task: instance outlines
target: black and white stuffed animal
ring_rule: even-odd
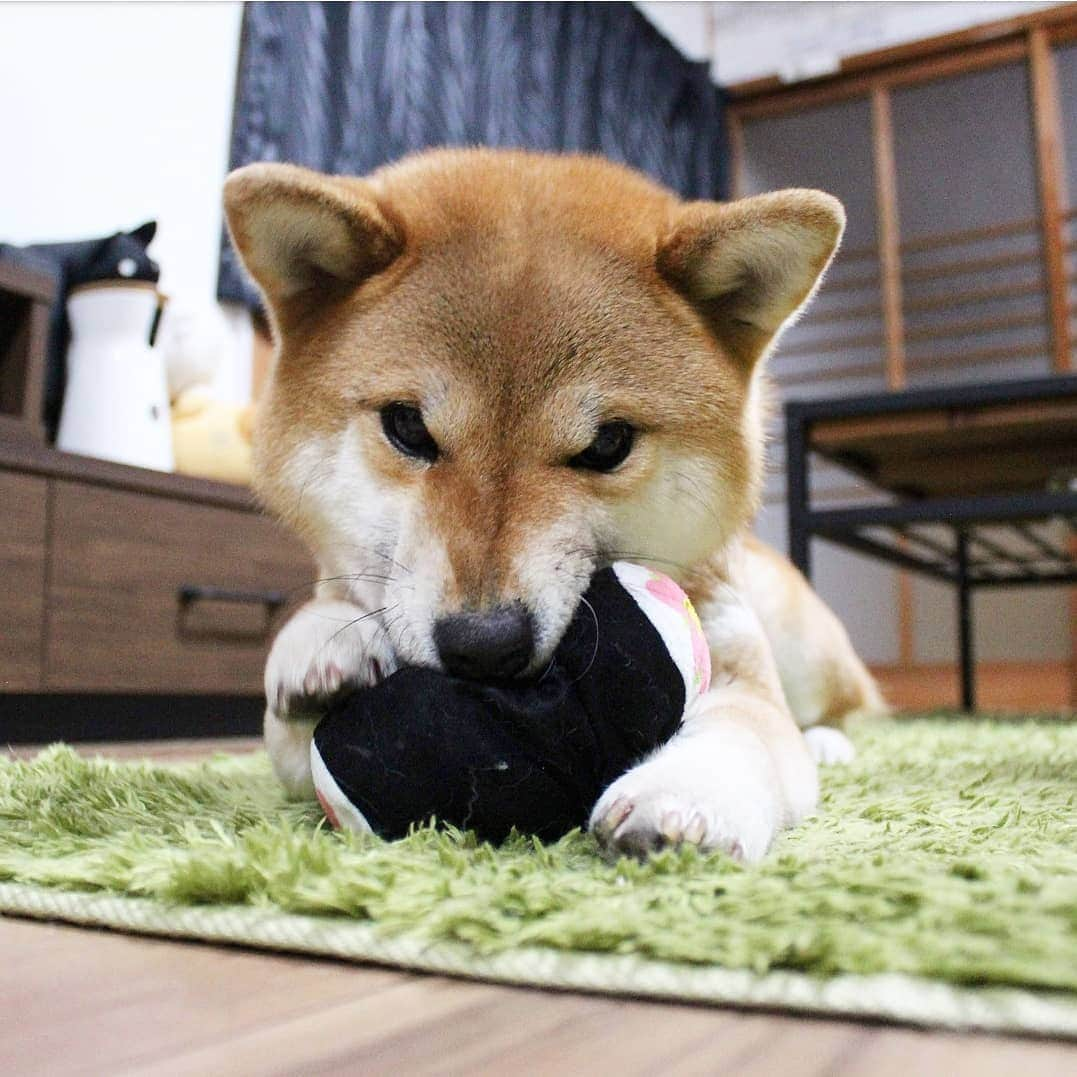
[[[548,667],[532,681],[489,684],[455,678],[430,669],[402,668],[376,686],[360,690],[340,702],[317,726],[311,747],[313,783],[327,817],[333,825],[394,839],[430,819],[473,831],[482,839],[500,843],[513,829],[551,840],[585,824],[595,802],[609,784],[676,733],[687,707],[709,687],[710,655],[697,617],[685,593],[669,578],[638,565],[620,562],[596,574]]]

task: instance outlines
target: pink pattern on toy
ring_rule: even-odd
[[[710,660],[709,649],[698,616],[687,595],[672,579],[664,575],[652,572],[645,585],[648,592],[664,604],[681,614],[689,630],[692,649],[696,686],[700,695],[709,689],[710,673]]]

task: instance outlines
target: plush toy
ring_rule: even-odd
[[[188,389],[174,399],[172,406],[172,432],[176,472],[245,485],[251,482],[252,462],[253,405],[239,406],[216,400],[204,389]]]
[[[162,317],[157,343],[165,358],[171,398],[172,439],[176,472],[248,485],[251,478],[251,446],[254,406],[234,404],[215,398],[212,387],[219,367],[231,346],[227,328],[220,313],[215,307],[186,306],[170,304]]]
[[[483,839],[500,843],[513,828],[551,841],[585,822],[605,787],[677,732],[686,709],[709,686],[709,652],[697,617],[685,593],[671,579],[638,565],[619,562],[595,575],[549,666],[532,681],[489,684],[459,679],[428,669],[403,667],[376,686],[359,690],[337,704],[317,726],[310,750],[315,789],[329,822],[336,826],[393,839],[404,836],[411,826],[431,819],[474,831]]]

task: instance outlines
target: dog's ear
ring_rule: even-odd
[[[245,166],[229,174],[224,186],[224,202],[229,231],[243,262],[277,314],[295,300],[317,298],[328,290],[352,287],[389,266],[404,249],[402,229],[387,216],[364,180],[342,177],[332,177],[293,165],[260,163]]]
[[[783,326],[810,298],[839,244],[845,221],[843,206],[835,198],[820,191],[791,189],[726,203],[694,202],[681,206],[657,249],[657,270],[701,312],[731,357],[748,368],[755,364],[776,339]]]

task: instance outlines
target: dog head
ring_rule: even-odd
[[[400,660],[478,676],[509,676],[536,669],[549,658],[596,566],[620,557],[650,563],[675,576],[717,551],[747,524],[755,509],[762,461],[761,363],[783,327],[808,299],[837,246],[844,222],[840,203],[820,192],[792,190],[731,203],[683,202],[642,175],[599,159],[471,149],[421,154],[361,179],[329,177],[288,165],[251,165],[230,175],[224,196],[234,244],[266,297],[278,352],[256,432],[257,483],[264,501],[308,540],[326,574],[370,590]]]

